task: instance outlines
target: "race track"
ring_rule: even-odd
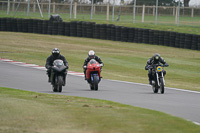
[[[90,91],[89,86],[82,76],[75,76],[68,73],[67,80],[67,86],[64,87],[62,93],[56,93],[52,92],[51,85],[47,81],[47,77],[45,69],[38,69],[31,67],[25,67],[15,63],[9,62],[5,62],[0,59],[0,86],[31,91],[43,93],[58,94],[72,96],[76,96],[107,100],[135,106],[164,112],[176,116],[181,117],[190,121],[194,122],[199,125],[200,121],[200,92],[185,91],[181,91],[177,89],[170,88],[166,88],[165,94],[154,94],[150,86],[149,85],[141,84],[126,82],[115,81],[103,79],[102,80],[99,86],[99,91]]]

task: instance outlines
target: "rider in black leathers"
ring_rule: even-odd
[[[152,85],[153,76],[152,73],[152,65],[157,64],[161,64],[161,63],[166,67],[170,66],[167,64],[169,63],[166,63],[164,59],[158,54],[157,53],[153,55],[155,56],[153,56],[150,58],[149,58],[145,67],[145,70],[149,70],[148,74],[149,80],[149,84]],[[163,72],[164,76],[166,75],[166,71]]]
[[[54,60],[58,59],[62,60],[65,66],[67,66],[67,70],[68,68],[68,63],[66,59],[62,54],[61,56],[59,49],[58,48],[54,48],[52,51],[52,55],[49,56],[46,61],[46,65],[45,66],[47,70],[47,74],[49,78],[48,82],[51,82],[50,75],[51,77],[51,68],[53,65]]]
[[[95,59],[102,67],[104,65],[100,58],[101,57],[96,56],[94,51],[92,50],[91,49],[88,53],[88,56],[85,60],[83,65],[83,69],[85,77],[85,81],[86,79],[86,71],[88,62],[92,59]]]

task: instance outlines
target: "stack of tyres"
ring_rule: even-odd
[[[100,24],[100,39],[106,40],[107,38],[107,31],[106,28],[107,30],[107,25],[105,24]]]
[[[198,35],[193,35],[192,38],[192,44],[191,49],[194,50],[198,50]]]
[[[7,31],[6,22],[7,24],[7,18],[1,18],[1,25],[0,30],[3,31]]]
[[[159,45],[162,45],[163,47],[164,43],[164,31],[159,31]]]
[[[128,35],[128,40],[126,41],[130,42],[133,42],[134,38],[135,29],[133,28],[129,28]]]
[[[95,23],[93,22],[87,22],[86,25],[86,30],[87,38],[93,38],[93,25],[95,25]]]
[[[77,21],[74,21],[70,22],[70,36],[78,37],[77,36]]]
[[[138,28],[135,28],[135,31],[134,38],[133,42],[138,43]]]
[[[38,33],[38,19],[33,19],[33,33]]]
[[[198,46],[197,44],[198,48],[196,49],[200,50],[200,35],[198,35]]]
[[[94,38],[100,39],[100,31],[99,33],[100,29],[100,24],[95,24],[93,30],[93,34]]]
[[[27,33],[28,31],[28,24],[29,20],[27,19],[23,19],[22,24],[23,28],[22,26],[22,32]]]
[[[68,22],[64,22],[64,35],[66,36],[70,36],[70,23]]]
[[[6,28],[7,30],[5,31],[12,31],[11,18],[6,18]]]
[[[152,44],[159,45],[159,35],[160,31],[156,30],[155,29],[153,33],[154,35],[154,43]]]
[[[180,33],[176,33],[175,43],[175,47],[178,48],[180,48]]]
[[[33,33],[33,19],[28,19],[28,33]]]
[[[142,43],[143,41],[143,29],[139,28],[138,29],[138,43]]]
[[[143,43],[144,43],[148,44],[149,42],[149,29],[144,29],[143,34]]]
[[[38,20],[38,33],[41,34],[43,33],[43,20]]]
[[[123,42],[127,42],[128,38],[128,28],[126,27],[121,27],[121,41]]]
[[[170,36],[170,32],[166,31],[164,31],[164,46],[169,46],[170,40],[169,42]]]
[[[179,33],[180,35],[180,48],[184,48],[185,44],[185,34],[183,33]]]
[[[47,34],[52,35],[53,26],[53,22],[52,21],[48,21],[48,27]]]
[[[191,49],[192,39],[192,35],[190,34],[185,34],[185,43],[184,48],[187,49]]]
[[[11,21],[12,26],[12,30],[13,32],[17,32],[17,21],[14,17]]]
[[[169,41],[170,39],[169,46],[171,47],[175,47],[175,44],[176,32],[170,32],[170,37]]]
[[[117,26],[113,25],[111,27],[111,40],[115,41],[116,39],[116,27]]]
[[[1,24],[2,18],[0,18],[0,32],[1,30]]]
[[[58,22],[58,35],[64,35],[64,30],[65,32],[64,26],[65,26],[64,22]]]
[[[23,28],[22,30],[23,26],[22,23],[23,19],[19,19],[21,18],[17,19],[17,31],[19,32],[23,32]]]
[[[82,35],[83,37],[87,37],[87,33],[86,22],[82,22]]]
[[[82,37],[82,21],[78,21],[77,24],[77,37]]]
[[[116,26],[116,34],[115,32],[116,37],[116,41],[121,41],[121,31],[122,27],[120,26]]]
[[[43,20],[43,24],[42,33],[44,34],[48,34],[48,20]]]
[[[149,44],[154,44],[154,31],[153,30],[149,30]]]
[[[53,24],[52,35],[58,35],[58,23],[60,22],[56,21],[53,21]]]
[[[107,34],[106,32],[107,36],[107,40],[111,40],[111,28],[113,25],[112,24],[108,24],[107,27]]]

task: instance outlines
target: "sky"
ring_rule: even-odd
[[[190,0],[190,3],[188,4],[193,5],[200,5],[200,0]]]

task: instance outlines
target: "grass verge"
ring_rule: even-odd
[[[0,110],[0,132],[5,133],[47,133],[92,133],[150,133],[159,133],[163,132],[168,133],[174,132],[172,133],[195,133],[200,132],[200,126],[195,125],[191,122],[159,112],[130,106],[108,101],[83,98],[50,94],[44,94],[13,89],[6,88],[0,87],[0,106],[2,107]]]
[[[19,61],[36,64],[44,66],[47,58],[51,53],[52,48],[57,47],[61,50],[61,54],[65,56],[69,63],[70,70],[75,71],[82,72],[82,66],[85,59],[89,50],[92,49],[96,52],[96,55],[100,56],[105,65],[102,72],[102,76],[107,79],[123,80],[126,81],[142,83],[148,83],[147,73],[144,69],[147,60],[155,53],[160,53],[161,55],[166,61],[170,66],[164,69],[167,71],[166,80],[166,86],[171,87],[193,90],[200,91],[200,51],[191,50],[185,49],[181,49],[170,47],[155,45],[141,44],[121,42],[95,39],[73,37],[61,36],[57,36],[34,34],[17,33],[7,32],[0,32],[0,38],[1,42],[0,49],[0,58],[6,58],[14,60]]]

